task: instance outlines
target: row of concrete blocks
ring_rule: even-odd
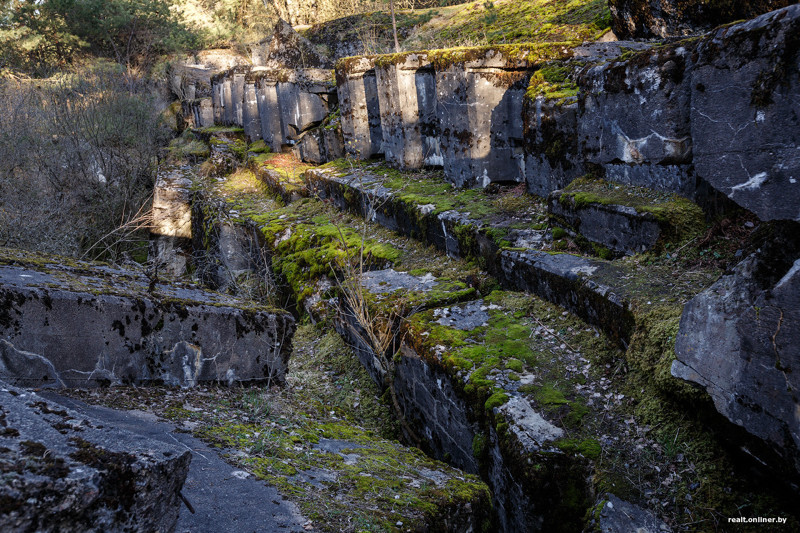
[[[800,120],[796,102],[800,86],[795,42],[800,35],[800,6],[794,5],[739,24],[720,28],[701,38],[646,50],[642,43],[599,43],[576,46],[542,45],[521,53],[519,47],[497,47],[351,58],[340,61],[336,71],[345,145],[350,154],[363,159],[382,153],[393,166],[403,169],[442,165],[447,180],[460,187],[486,186],[490,182],[526,182],[528,191],[544,197],[590,171],[614,181],[674,192],[704,204],[712,196],[706,184],[765,219],[800,220],[800,185],[794,185],[800,172]]]
[[[679,193],[704,205],[719,192],[766,220],[800,220],[800,187],[796,178],[800,173],[800,115],[796,108],[800,79],[795,43],[800,36],[800,6],[794,5],[747,22],[720,28],[700,38],[647,50],[643,43],[552,44],[486,47],[346,58],[337,63],[335,86],[329,70],[312,69],[282,70],[237,67],[212,77],[212,101],[193,101],[197,125],[241,125],[251,140],[262,138],[275,150],[302,140],[303,134],[322,122],[338,101],[345,151],[362,160],[381,154],[400,170],[442,165],[446,179],[458,187],[484,187],[493,182],[525,183],[529,192],[545,196],[590,171],[617,182]],[[298,150],[299,155],[314,163],[340,155],[339,149]]]
[[[295,144],[305,132],[319,125],[336,105],[337,97],[332,70],[320,69],[270,69],[263,67],[235,67],[211,77],[211,97],[185,101],[184,111],[196,127],[207,127],[217,125],[238,126],[243,128],[251,142],[262,138],[274,151],[279,152],[287,145]]]

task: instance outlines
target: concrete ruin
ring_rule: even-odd
[[[104,385],[158,383],[187,387],[203,382],[231,383],[242,382],[283,383],[295,322],[288,313],[250,304],[188,285],[164,284],[138,273],[89,263],[4,250],[0,267],[0,299],[3,303],[0,318],[0,378],[12,384],[30,387],[91,387]]]
[[[341,124],[346,153],[359,159],[366,159],[383,153],[383,137],[376,75],[373,56],[356,57],[339,60],[336,70],[336,80],[341,116]]]

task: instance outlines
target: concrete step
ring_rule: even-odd
[[[378,163],[363,165],[338,162],[307,171],[305,177],[310,194],[330,201],[339,208],[364,216],[390,229],[432,245],[450,256],[473,260],[497,278],[504,288],[529,292],[563,307],[625,344],[629,341],[635,322],[634,307],[644,311],[655,302],[683,302],[713,282],[713,272],[706,278],[690,280],[691,286],[682,286],[667,272],[646,271],[637,261],[609,261],[583,254],[563,253],[564,241],[554,237],[549,225],[544,203],[526,195],[517,198],[499,199],[484,191],[472,190],[458,191],[432,173],[401,174]],[[494,207],[508,201],[510,209]]]
[[[703,210],[691,201],[678,195],[641,187],[626,185],[593,178],[587,176],[575,180],[563,189],[549,194],[548,209],[556,224],[581,235],[590,241],[618,253],[631,255],[653,249],[660,240],[670,239],[679,242],[695,236],[705,229],[705,220]]]
[[[471,473],[479,473],[491,489],[500,529],[508,531],[578,527],[585,510],[593,505],[591,473],[603,447],[597,432],[601,419],[608,434],[625,434],[624,414],[615,412],[625,395],[611,388],[603,370],[593,375],[591,360],[616,345],[588,324],[533,295],[489,290],[493,281],[477,267],[435,251],[356,215],[341,212],[327,202],[307,197],[283,207],[277,202],[267,205],[260,200],[239,197],[215,203],[234,210],[243,230],[261,228],[275,274],[313,320],[332,324],[353,349],[376,383],[385,388],[390,382],[407,421],[406,437],[429,453]],[[585,265],[578,256],[519,250],[508,256],[518,264],[538,262],[530,254],[540,253],[555,264],[537,265],[537,271],[549,268],[566,277],[571,271],[572,283],[606,304],[622,309],[602,285],[577,281]],[[364,258],[364,267],[346,268],[347,260]],[[226,187],[222,186],[207,191],[209,202]],[[382,345],[369,336],[382,334],[377,325],[385,325]],[[600,310],[597,320],[610,320],[611,311]],[[560,287],[552,286],[551,297],[564,297]],[[603,276],[619,278],[619,270],[602,272]],[[247,206],[261,201],[259,211],[249,211]],[[594,394],[608,395],[600,406]],[[332,203],[346,201],[344,194]]]

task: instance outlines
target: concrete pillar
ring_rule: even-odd
[[[336,68],[336,78],[341,116],[343,137],[347,153],[359,159],[367,159],[372,156],[383,153],[383,139],[376,76],[374,66],[374,56],[341,59]]]
[[[436,111],[436,77],[432,66],[425,53],[407,53],[409,54],[383,56],[376,59],[376,76],[379,99],[380,117],[383,134],[383,147],[386,160],[396,167],[402,169],[416,169],[425,166],[439,166],[443,164],[439,140],[440,134],[439,121]]]

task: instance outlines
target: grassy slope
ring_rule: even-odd
[[[398,33],[402,50],[414,50],[504,43],[576,41],[595,40],[610,29],[610,13],[605,0],[502,0],[490,1],[479,0],[453,6],[397,12]],[[326,44],[330,50],[332,42],[369,41],[366,52],[385,53],[393,51],[390,15],[384,11],[328,21],[304,31],[303,35],[316,44]]]

